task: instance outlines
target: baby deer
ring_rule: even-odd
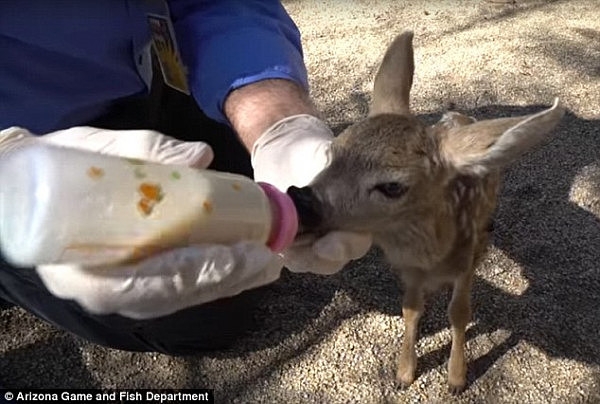
[[[314,234],[335,230],[342,230],[371,233],[375,244],[382,248],[395,273],[399,275],[405,287],[402,306],[405,328],[404,338],[397,372],[397,381],[405,387],[414,381],[417,358],[415,350],[419,320],[424,310],[424,294],[446,284],[454,286],[448,309],[452,340],[448,370],[449,389],[453,393],[461,392],[466,383],[465,330],[471,317],[470,292],[474,271],[487,246],[489,225],[496,203],[501,169],[544,138],[559,122],[564,113],[557,100],[551,108],[529,116],[496,119],[477,122],[472,118],[453,112],[446,113],[436,125],[426,126],[409,112],[409,99],[414,67],[412,43],[413,32],[407,31],[397,37],[387,50],[375,80],[372,104],[367,118],[349,127],[333,141],[329,165],[308,187],[300,188],[291,187],[288,191],[298,206],[304,230]]]

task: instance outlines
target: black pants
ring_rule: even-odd
[[[186,309],[164,317],[147,320],[134,320],[117,315],[94,315],[87,312],[73,301],[60,299],[52,295],[45,287],[34,269],[19,269],[10,267],[6,262],[0,260],[0,298],[17,305],[58,327],[73,333],[94,343],[118,349],[134,351],[155,351],[173,355],[192,354],[208,350],[224,348],[253,326],[253,312],[264,288],[247,291],[237,296]],[[183,140],[201,140],[211,144],[215,153],[215,159],[210,168],[219,170],[251,175],[249,155],[230,129],[205,117],[191,98],[172,89],[155,80],[152,93],[149,97],[130,98],[116,103],[107,114],[94,121],[85,124],[111,129],[153,129]]]

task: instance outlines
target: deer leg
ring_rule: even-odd
[[[466,381],[466,373],[467,369],[465,355],[465,337],[466,327],[471,318],[470,293],[473,273],[470,271],[463,274],[455,281],[451,300],[448,309],[448,314],[451,326],[452,334],[452,342],[449,362],[448,365],[448,379],[449,389],[452,394],[457,394],[461,392],[465,385]]]
[[[406,284],[405,293],[403,299],[403,306],[402,310],[405,324],[405,329],[401,353],[398,365],[396,380],[403,389],[414,381],[417,362],[417,357],[415,347],[418,331],[418,323],[424,309],[424,303],[423,290],[420,285],[414,285]]]

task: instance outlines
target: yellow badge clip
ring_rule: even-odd
[[[150,14],[148,18],[152,39],[153,48],[157,55],[165,83],[171,87],[186,94],[190,94],[187,78],[187,71],[181,60],[177,45],[176,40],[170,19],[163,16]]]

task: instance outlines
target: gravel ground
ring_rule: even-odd
[[[213,387],[217,402],[402,403],[406,402],[511,403],[600,403],[600,40],[600,6],[597,0],[545,1],[528,0],[384,1],[314,1],[288,0],[283,2],[302,30],[314,98],[336,132],[366,114],[375,70],[389,41],[405,27],[415,31],[416,76],[413,91],[413,110],[427,120],[436,119],[448,105],[481,119],[535,112],[559,95],[569,110],[562,124],[545,145],[516,164],[506,174],[489,254],[478,269],[473,294],[474,316],[468,332],[469,369],[467,390],[458,398],[447,395],[445,381],[450,339],[445,312],[449,295],[444,290],[430,298],[420,327],[418,379],[408,390],[397,390],[393,381],[403,327],[400,303],[401,291],[376,249],[335,276],[325,278],[287,273],[269,288],[261,318],[265,326],[229,350],[195,358],[175,358],[157,354],[127,353],[95,346],[55,329],[17,308],[0,312],[0,383],[6,386],[131,388],[138,387]]]

